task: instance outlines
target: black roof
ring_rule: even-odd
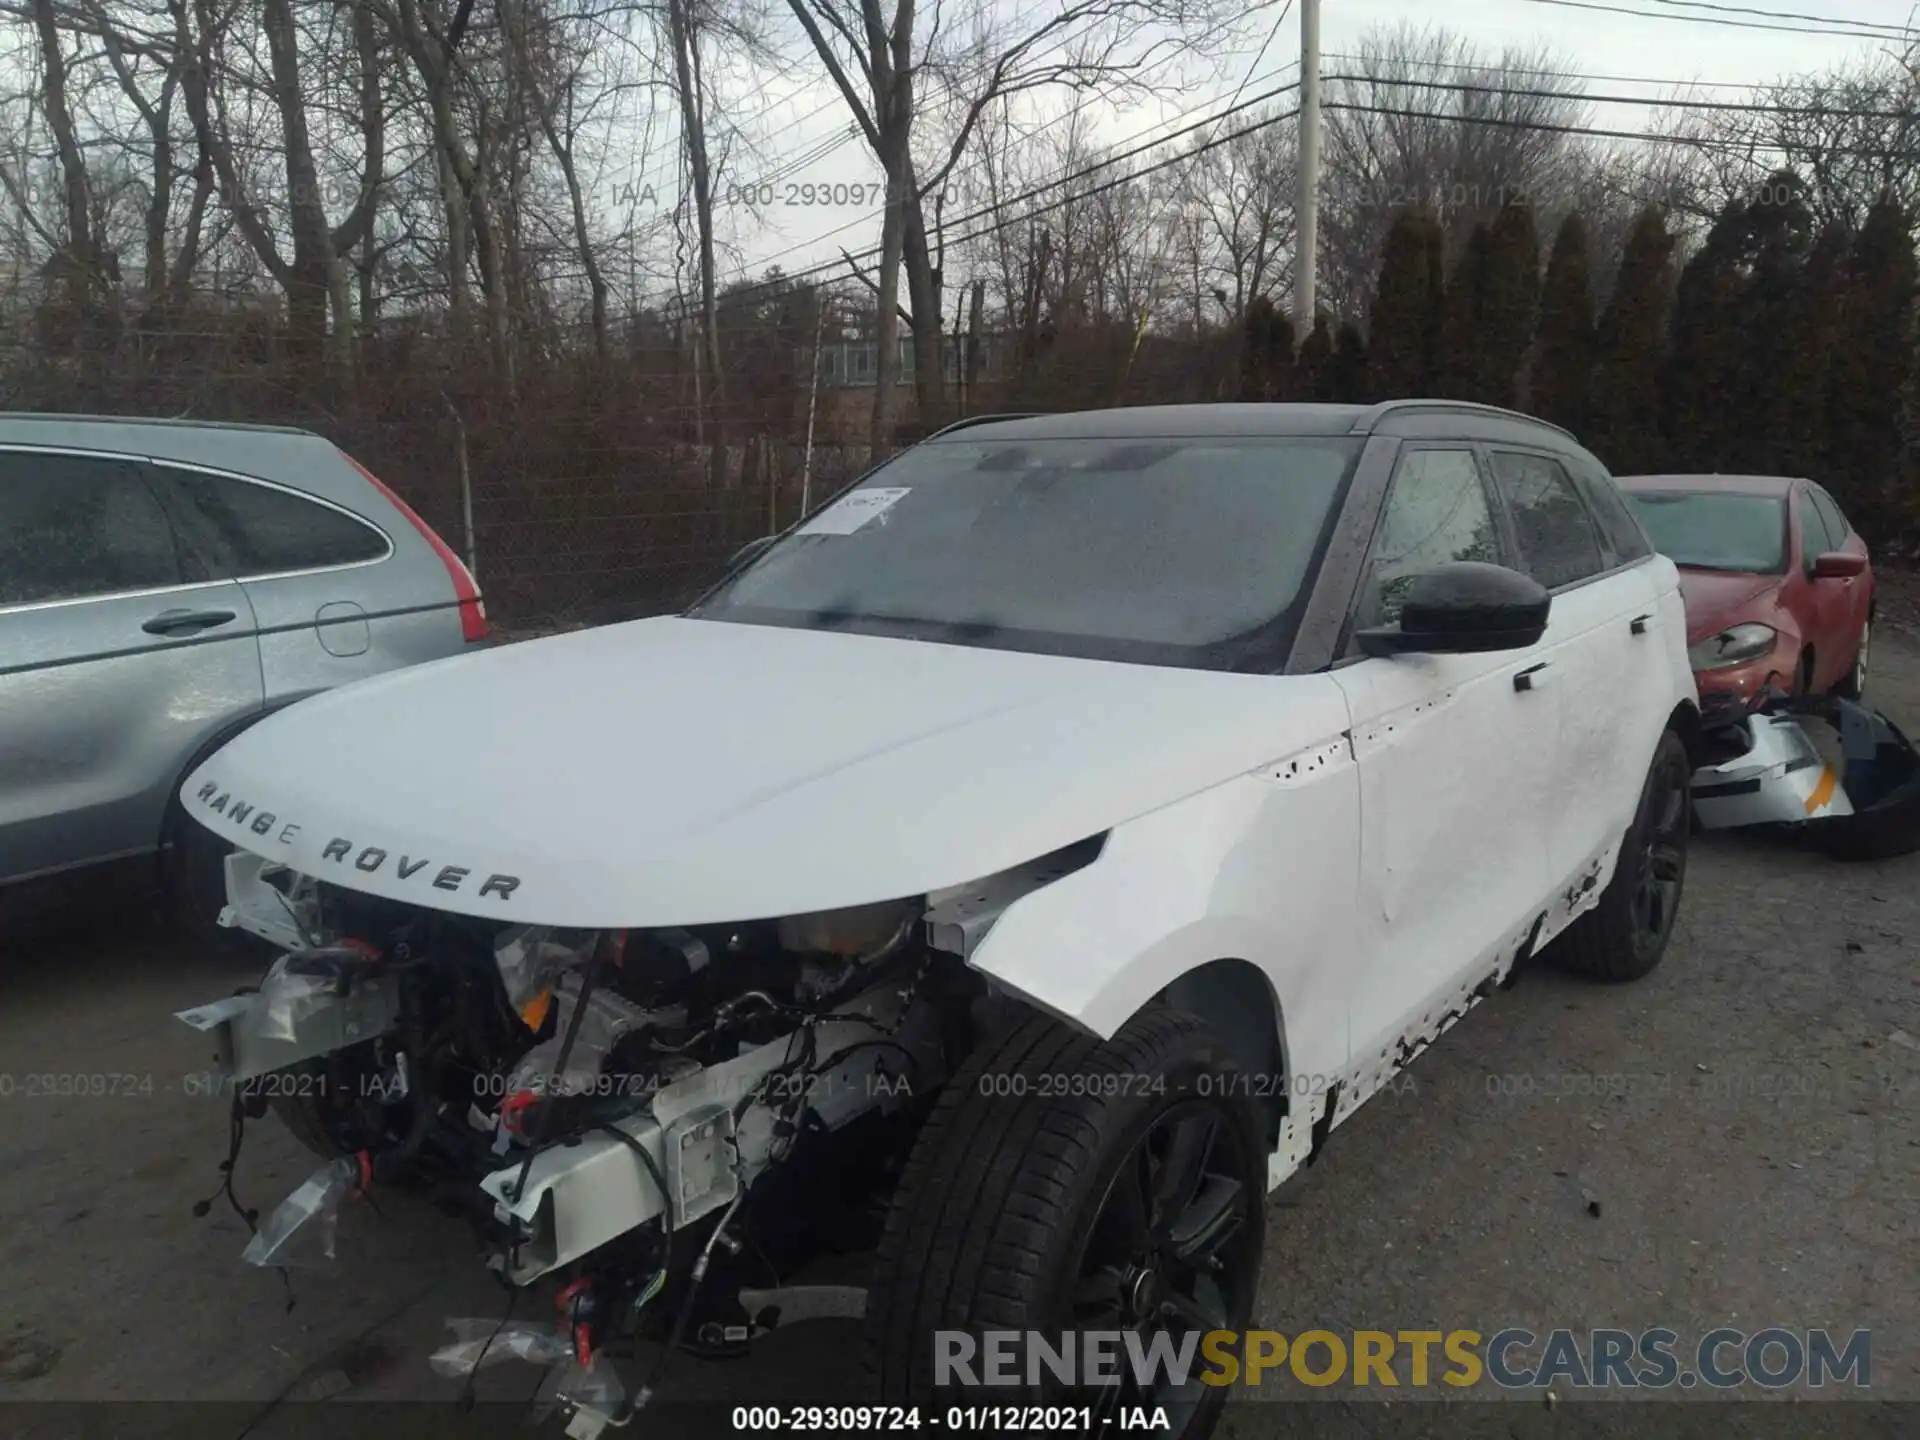
[[[1463,401],[1416,399],[1391,401],[1370,405],[1224,402],[1220,403],[1137,406],[1036,415],[979,416],[964,420],[935,433],[928,441],[995,439],[1084,439],[1367,435],[1387,418],[1424,413],[1486,417],[1527,423],[1567,436],[1562,428],[1520,413]]]

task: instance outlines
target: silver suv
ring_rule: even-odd
[[[168,855],[167,878],[188,919],[205,919],[223,897],[222,854],[202,827],[181,824],[175,794],[200,760],[260,716],[306,696],[367,676],[459,653],[489,635],[481,598],[470,573],[443,540],[381,482],[326,439],[297,429],[62,415],[0,415],[0,885],[127,856]]]

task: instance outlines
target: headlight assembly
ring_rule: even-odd
[[[1692,646],[1689,651],[1690,665],[1695,672],[1710,671],[1746,663],[1770,652],[1777,642],[1777,633],[1772,627],[1758,623],[1743,623],[1729,628]]]

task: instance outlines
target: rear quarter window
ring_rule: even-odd
[[[1591,577],[1606,568],[1596,527],[1572,479],[1556,460],[1532,453],[1495,450],[1491,457],[1496,482],[1506,500],[1523,561],[1533,577],[1550,590]]]
[[[1653,553],[1652,545],[1618,484],[1609,476],[1590,467],[1582,467],[1579,476],[1603,539],[1610,550],[1616,563],[1625,564],[1646,558]]]
[[[235,477],[164,467],[165,474],[213,536],[221,556],[237,579],[320,569],[380,560],[391,552],[387,536],[369,523],[317,501],[280,488]]]

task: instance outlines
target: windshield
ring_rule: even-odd
[[[1363,442],[1344,437],[1057,439],[928,443],[906,451],[811,519],[688,612],[698,618],[843,630],[1105,659],[1220,669],[1277,669],[1283,663],[1344,483]]]
[[[1678,566],[1762,574],[1782,573],[1785,569],[1786,523],[1784,504],[1780,498],[1721,492],[1669,492],[1645,491],[1631,493],[1632,502],[1655,548]]]

